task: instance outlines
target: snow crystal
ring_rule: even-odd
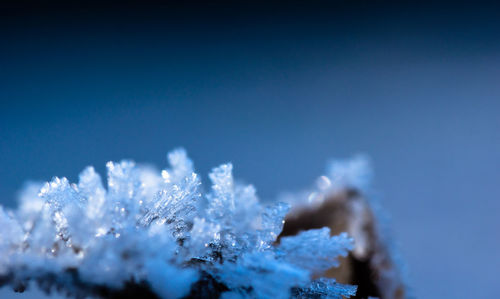
[[[330,229],[326,227],[319,229],[313,229],[301,232],[295,236],[281,238],[280,244],[278,248],[280,258],[285,260],[302,268],[321,273],[330,268],[338,265],[337,256],[346,256],[349,250],[353,249],[353,239],[349,238],[345,232],[339,235],[330,237]]]
[[[167,154],[170,167],[159,172],[150,167],[138,165],[129,160],[107,163],[107,188],[92,166],[85,168],[80,175],[78,184],[72,184],[65,178],[55,178],[44,184],[31,183],[21,194],[19,208],[15,211],[5,211],[0,206],[0,282],[20,289],[31,280],[37,280],[44,290],[62,289],[75,296],[98,296],[103,288],[116,291],[125,288],[130,282],[145,285],[161,298],[180,298],[196,292],[231,298],[304,298],[312,294],[317,297],[336,298],[341,295],[348,297],[355,293],[355,287],[343,286],[330,279],[312,280],[315,271],[329,268],[337,264],[337,257],[345,255],[352,247],[352,240],[345,234],[331,237],[328,229],[305,231],[296,236],[282,238],[279,245],[274,244],[282,229],[288,204],[276,203],[265,206],[260,203],[253,186],[241,184],[233,179],[232,164],[224,164],[213,169],[209,175],[212,186],[205,193],[200,178],[194,171],[193,164],[182,148]],[[322,186],[330,186],[325,179]]]

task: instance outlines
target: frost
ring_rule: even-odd
[[[293,287],[306,285],[310,280],[308,271],[300,268],[288,263],[277,260],[272,252],[260,253],[252,253],[243,255],[235,264],[229,263],[223,267],[222,278],[232,289],[244,291],[252,287],[252,295],[256,298],[289,298],[291,294],[290,292]]]
[[[19,210],[5,212],[0,206],[0,282],[21,290],[33,279],[45,290],[62,289],[76,297],[95,296],[107,296],[126,289],[131,283],[140,286],[163,298],[177,298],[196,294],[203,297],[244,298],[306,298],[310,297],[331,298],[348,297],[355,294],[355,287],[341,285],[330,279],[313,280],[317,272],[337,265],[337,256],[344,256],[352,247],[352,240],[345,234],[331,237],[328,229],[305,231],[296,236],[283,238],[275,244],[284,224],[284,218],[289,209],[287,204],[279,203],[264,205],[259,202],[255,187],[234,181],[231,164],[224,164],[213,169],[209,175],[211,185],[205,193],[199,174],[194,172],[193,164],[182,148],[168,154],[169,168],[159,171],[127,160],[107,163],[107,187],[93,167],[87,167],[81,173],[77,184],[70,183],[66,178],[55,178],[44,184],[31,183],[21,194]]]
[[[346,256],[349,250],[353,249],[353,240],[348,237],[346,233],[342,233],[337,236],[330,237],[330,229],[325,227],[321,229],[313,229],[299,233],[298,235],[290,237],[283,237],[278,248],[281,258],[290,263],[310,271],[316,271],[320,274],[329,268],[338,265],[337,256]]]
[[[350,159],[338,160],[331,160],[327,163],[326,174],[317,178],[313,188],[305,191],[292,193],[284,193],[280,196],[280,200],[289,204],[294,210],[306,207],[318,207],[324,202],[326,198],[334,194],[351,190],[365,194],[370,193],[370,189],[373,173],[370,163],[370,159],[364,155],[357,155]]]
[[[296,298],[328,298],[335,299],[348,298],[355,295],[357,287],[355,286],[339,284],[333,279],[320,278],[311,282],[307,288],[294,290],[294,294]]]

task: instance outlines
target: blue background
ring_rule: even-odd
[[[234,163],[236,176],[254,184],[262,200],[273,200],[281,191],[298,190],[311,185],[330,157],[344,158],[360,152],[370,154],[375,168],[375,186],[381,195],[384,207],[391,214],[394,235],[408,264],[415,294],[420,298],[499,298],[498,273],[500,265],[499,215],[500,117],[500,10],[493,4],[473,3],[403,4],[353,1],[313,2],[224,3],[217,2],[204,3],[137,4],[130,1],[120,5],[7,3],[2,6],[0,22],[0,204],[15,208],[16,193],[26,180],[48,180],[53,176],[67,176],[72,182],[86,165],[93,165],[103,174],[106,161],[128,158],[165,167],[167,151],[183,145],[204,177],[211,167],[229,161]],[[37,298],[36,290],[18,296],[4,288],[0,290],[1,298]]]

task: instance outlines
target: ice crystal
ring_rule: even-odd
[[[313,188],[302,192],[286,193],[282,194],[280,200],[291,205],[292,209],[296,208],[300,209],[304,207],[317,207],[321,205],[327,197],[333,194],[349,190],[355,190],[362,193],[370,193],[370,186],[372,179],[372,169],[370,165],[370,161],[368,157],[363,155],[359,155],[350,159],[340,160],[331,160],[327,165],[326,174],[318,177]]]
[[[260,203],[253,186],[241,184],[233,179],[231,164],[224,164],[213,169],[209,175],[211,186],[208,192],[204,192],[200,178],[194,171],[193,164],[181,148],[167,155],[171,167],[158,173],[152,169],[127,160],[107,163],[107,188],[92,167],[86,167],[80,175],[78,184],[72,184],[65,178],[56,178],[42,185],[34,183],[26,187],[20,198],[20,207],[15,211],[6,211],[0,207],[0,282],[21,289],[31,280],[36,280],[47,292],[56,287],[76,296],[105,296],[124,289],[131,283],[144,286],[160,298],[174,298],[196,296],[221,296],[225,298],[305,298],[311,296],[322,298],[335,298],[348,297],[355,294],[355,287],[338,284],[332,279],[313,280],[314,273],[337,265],[337,256],[344,256],[352,247],[352,240],[345,234],[331,237],[327,228],[303,232],[296,236],[283,238],[276,244],[277,236],[281,233],[288,204],[276,203],[267,206]]]
[[[339,298],[343,298],[356,295],[356,286],[337,284],[334,279],[319,278],[319,279],[312,281],[307,288],[297,289],[293,290],[295,298],[329,298],[334,299]]]
[[[318,271],[320,274],[329,268],[338,265],[337,256],[347,256],[348,250],[352,250],[353,244],[352,239],[348,237],[346,233],[342,233],[337,236],[330,237],[330,229],[325,227],[321,229],[314,229],[302,232],[295,236],[281,238],[280,244],[278,248],[281,258],[290,263],[311,271]],[[304,246],[304,244],[314,244],[314,247]]]

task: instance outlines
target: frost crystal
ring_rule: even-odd
[[[314,229],[302,232],[295,236],[289,237],[283,237],[278,248],[281,258],[302,268],[311,271],[316,271],[320,274],[329,268],[338,265],[337,256],[346,256],[349,250],[353,249],[353,240],[348,237],[346,233],[342,233],[337,236],[330,237],[330,229],[325,227],[321,229]],[[303,244],[314,244],[314,246],[306,246]]]
[[[289,206],[281,202],[266,206],[259,203],[254,186],[240,184],[233,179],[231,164],[225,164],[213,169],[209,176],[212,184],[209,192],[204,193],[201,182],[184,150],[178,149],[167,155],[171,168],[158,173],[152,169],[127,161],[107,163],[107,188],[93,167],[88,167],[80,174],[78,184],[72,184],[65,178],[55,178],[43,185],[29,184],[21,195],[19,210],[10,212],[0,208],[0,284],[8,284],[21,291],[30,280],[36,280],[44,290],[61,289],[77,297],[96,296],[106,297],[120,294],[132,283],[162,298],[197,297],[250,298],[340,298],[354,295],[356,287],[338,284],[332,279],[312,280],[318,272],[336,265],[338,256],[345,256],[352,247],[352,240],[345,234],[331,236],[328,228],[306,231],[292,237],[284,237],[276,244]]]
[[[335,282],[335,280],[322,278],[311,282],[308,288],[294,290],[294,294],[296,298],[330,298],[332,299],[343,298],[355,295],[357,287],[349,285],[343,285]]]

